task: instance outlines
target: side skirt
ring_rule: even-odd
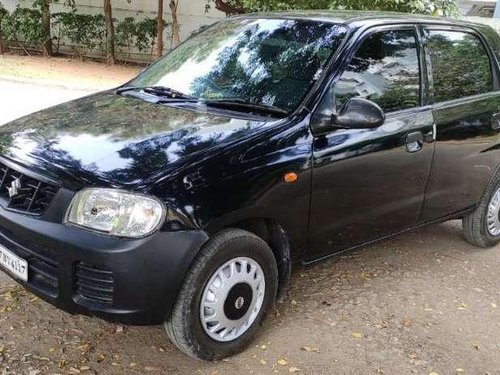
[[[362,247],[386,240],[404,233],[418,229],[422,227],[434,224],[442,223],[451,220],[458,219],[462,217],[476,208],[476,206],[473,206],[446,216],[428,222],[422,223],[414,227],[410,228],[376,239],[348,248],[337,251],[333,253],[329,254],[310,260],[302,260],[302,265],[306,266],[311,265],[316,263],[345,253]]]

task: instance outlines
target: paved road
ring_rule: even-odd
[[[92,318],[68,315],[25,292],[0,272],[0,373],[29,374],[47,373],[156,374],[178,373],[185,374],[269,374],[280,373],[329,374],[333,373],[366,374],[500,374],[500,248],[478,249],[467,243],[462,236],[460,222],[455,221],[420,229],[355,251],[307,268],[295,268],[286,301],[278,305],[264,324],[253,346],[240,355],[219,363],[211,364],[188,359],[168,343],[161,327],[122,327]],[[58,88],[0,82],[0,123],[35,109],[77,96],[83,93]]]
[[[0,125],[4,124],[19,117],[57,104],[83,96],[90,93],[90,91],[76,90],[71,90],[66,88],[54,86],[42,86],[34,84],[17,82],[13,81],[0,80]]]

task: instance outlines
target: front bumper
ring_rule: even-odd
[[[0,207],[0,244],[29,262],[28,282],[17,281],[36,295],[50,303],[70,313],[92,315],[108,320],[122,322],[128,324],[154,324],[162,322],[169,314],[188,268],[200,248],[207,239],[205,232],[198,230],[171,232],[158,232],[146,238],[130,240],[111,237],[69,226],[9,211]]]

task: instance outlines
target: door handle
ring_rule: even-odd
[[[421,150],[423,146],[423,142],[424,138],[422,133],[419,131],[415,132],[413,132],[408,134],[406,137],[406,148],[407,152],[412,153],[416,152]]]

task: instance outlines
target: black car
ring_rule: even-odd
[[[310,263],[340,252],[430,223],[462,218],[466,240],[484,248],[500,241],[500,70],[500,39],[489,27],[451,20],[388,13],[304,12],[247,15],[223,20],[185,42],[122,87],[80,99],[25,117],[0,128],[0,264],[30,291],[70,313],[82,313],[131,324],[164,324],[171,341],[191,357],[213,360],[236,353],[249,344],[270,306],[283,292],[290,275],[292,261]]]

